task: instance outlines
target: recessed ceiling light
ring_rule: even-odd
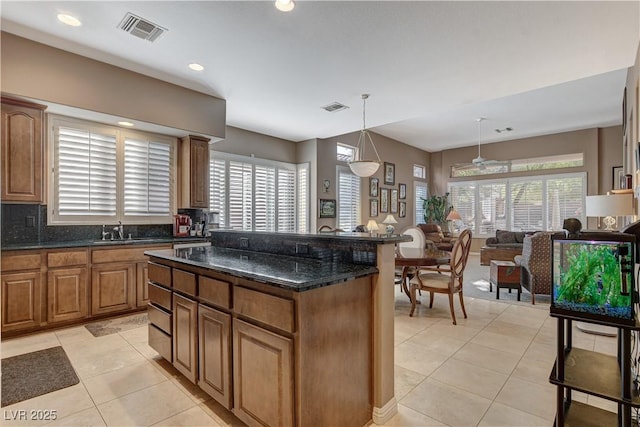
[[[71,15],[61,13],[57,15],[58,20],[63,23],[70,26],[77,27],[82,25],[81,21],[75,17]]]
[[[133,127],[134,125],[133,123],[126,121],[119,121],[118,124],[119,125],[127,127]]]
[[[195,71],[202,71],[204,70],[204,66],[200,65],[202,64],[195,63],[191,63],[187,66],[189,66],[189,68]]]
[[[279,10],[284,12],[288,12],[294,9],[295,5],[294,0],[276,0],[275,3],[275,7]]]

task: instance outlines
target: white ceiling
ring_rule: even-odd
[[[537,2],[325,1],[299,1],[291,13],[276,11],[272,1],[69,1],[0,1],[2,30],[226,99],[228,125],[295,141],[334,136],[359,130],[362,125],[362,93],[372,94],[367,103],[367,127],[378,133],[431,152],[478,143],[476,117],[484,117],[482,143],[621,123],[621,105],[627,70],[634,63],[640,37],[640,9],[638,1]],[[128,11],[168,29],[154,44],[134,37],[116,27]],[[61,24],[55,17],[60,12],[76,15],[84,25],[75,28]],[[348,105],[348,111],[329,113],[319,108],[335,101]],[[195,61],[207,67],[202,73],[189,70],[187,64]],[[514,127],[512,132],[498,134],[492,129]]]

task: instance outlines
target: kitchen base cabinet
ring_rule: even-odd
[[[201,388],[227,409],[231,409],[232,403],[232,380],[230,359],[231,355],[231,315],[200,304],[198,310],[199,377],[198,383]]]
[[[33,272],[10,273],[2,273],[2,332],[35,328],[41,325],[41,275],[40,271],[31,271]]]
[[[234,387],[234,414],[250,426],[293,426],[294,411],[293,340],[276,334],[238,319],[234,322],[233,333]]]
[[[198,340],[197,328],[198,306],[197,302],[174,293],[173,298],[173,366],[192,382],[196,384],[198,373]]]
[[[47,284],[47,298],[48,302],[47,313],[47,322],[59,322],[86,318],[88,315],[87,292],[87,267],[83,268],[72,268],[51,270],[47,273],[48,277]]]
[[[92,315],[109,313],[128,310],[135,308],[136,272],[136,264],[105,264],[92,266],[92,292],[91,299],[92,303],[91,310]]]
[[[138,262],[136,268],[137,272],[136,291],[136,306],[140,308],[148,306],[149,301],[148,286],[148,262]]]

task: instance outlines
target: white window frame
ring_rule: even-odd
[[[336,160],[342,162],[350,162],[355,160],[358,154],[357,151],[357,147],[342,143],[337,141],[336,146]],[[341,157],[338,151],[340,147],[343,147],[348,150],[351,150],[351,155],[350,157],[345,159],[346,158]],[[348,156],[343,156],[346,157]]]
[[[428,198],[428,183],[421,181],[414,181],[413,184],[414,206],[413,212],[414,218],[413,224],[424,224],[424,210],[422,207],[423,202],[420,200],[420,196],[418,194],[418,188],[424,189],[425,198]],[[417,206],[420,205],[420,208]]]
[[[177,172],[177,138],[146,132],[139,132],[123,129],[105,124],[58,115],[48,114],[48,169],[49,173],[48,182],[48,190],[47,225],[93,225],[112,224],[121,221],[125,224],[172,224],[175,210],[177,193],[175,179]],[[116,212],[114,216],[95,215],[88,216],[78,216],[58,215],[58,194],[56,173],[57,155],[56,128],[60,126],[85,130],[89,128],[96,129],[102,132],[114,134],[116,138]],[[171,162],[170,203],[169,214],[161,216],[141,215],[125,215],[124,210],[124,141],[127,136],[140,139],[151,139],[156,142],[168,143],[171,148]]]
[[[474,237],[490,237],[495,234],[481,234],[482,226],[481,222],[482,214],[479,192],[481,186],[494,183],[506,183],[507,186],[505,195],[506,203],[505,209],[507,217],[506,226],[506,230],[511,230],[513,226],[512,222],[513,216],[511,202],[512,185],[530,180],[543,181],[543,187],[541,197],[543,203],[542,212],[547,211],[546,201],[548,200],[547,187],[546,182],[549,181],[559,179],[581,178],[583,182],[582,199],[583,203],[582,210],[583,214],[577,218],[586,224],[586,218],[584,214],[584,202],[586,197],[587,185],[587,172],[575,172],[573,173],[546,175],[537,175],[499,179],[473,180],[449,182],[448,187],[448,193],[453,194],[452,188],[457,186],[460,187],[467,185],[475,185],[474,210]],[[550,226],[547,222],[547,215],[542,215],[542,230],[549,230]],[[455,209],[455,204],[452,199],[451,201]],[[528,231],[539,231],[537,230],[525,230]]]
[[[260,166],[291,171],[295,174],[294,194],[295,200],[295,206],[294,217],[295,223],[293,232],[307,232],[310,225],[308,216],[305,224],[301,224],[298,215],[300,208],[300,203],[306,203],[307,215],[309,211],[309,191],[304,192],[305,200],[300,200],[300,193],[298,190],[298,175],[306,166],[307,182],[309,186],[309,164],[295,164],[233,154],[218,151],[210,149],[210,162],[216,160],[225,162],[225,194],[223,204],[223,209],[220,213],[221,225],[228,227],[230,226],[230,200],[229,193],[230,189],[229,180],[230,176],[229,171],[229,162],[239,162],[251,165],[252,177],[251,193],[255,196],[255,167]],[[275,215],[276,223],[274,232],[278,230],[278,209],[277,204],[278,196],[276,192],[276,200]],[[250,219],[250,230],[255,230],[256,224],[255,214]],[[255,197],[252,200],[252,204],[255,205]],[[302,230],[305,226],[307,230]],[[245,230],[250,231],[246,227]]]
[[[362,205],[361,201],[362,197],[362,179],[352,173],[349,167],[337,165],[336,170],[336,226],[347,232],[351,231],[358,225],[362,224]],[[340,223],[340,210],[341,206],[340,193],[340,174],[342,173],[352,175],[358,179],[359,185],[358,194],[354,198],[352,194],[350,205],[351,204],[354,206],[356,210],[355,224],[352,224],[351,227],[344,228]]]
[[[413,176],[414,178],[425,179],[426,179],[426,166],[418,164],[413,164],[413,170],[412,168]],[[421,171],[418,173],[416,173],[416,169],[417,170]]]

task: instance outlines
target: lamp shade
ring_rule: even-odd
[[[397,221],[392,214],[389,214],[382,222],[385,224],[397,224]]]
[[[454,209],[452,209],[449,213],[446,218],[447,221],[461,220],[462,219],[459,213]]]
[[[370,220],[369,220],[366,226],[367,230],[370,231],[375,231],[379,230],[379,227],[376,221],[372,219]]]
[[[633,198],[632,194],[614,194],[610,195],[604,195],[586,196],[586,216],[591,217],[614,216],[624,216],[633,214]]]
[[[351,170],[356,176],[361,177],[369,177],[376,173],[380,166],[380,162],[378,162],[371,160],[361,160],[359,161],[355,161],[349,162],[349,166]]]

